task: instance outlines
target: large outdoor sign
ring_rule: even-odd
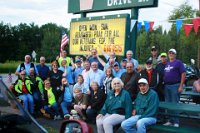
[[[158,5],[158,0],[68,0],[68,12],[71,13],[91,12],[102,11],[116,10],[129,9],[136,7],[138,8],[151,7],[157,7]]]
[[[82,18],[78,20],[76,19],[72,19],[70,27],[70,54],[75,55],[86,55],[90,54],[90,50],[94,48],[97,49],[99,54],[102,54],[101,50],[107,53],[111,52],[111,51],[115,52],[116,55],[120,55],[123,56],[125,51],[125,45],[127,41],[128,40],[126,31],[130,31],[130,25],[129,21],[130,17],[129,15],[122,14],[124,15],[116,15],[103,17]]]

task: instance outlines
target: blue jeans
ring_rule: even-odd
[[[166,102],[177,103],[179,102],[180,96],[178,92],[178,89],[180,84],[179,83],[177,84],[169,85],[165,85],[164,91],[165,99]],[[179,118],[177,117],[170,117],[170,122],[179,124]],[[178,113],[174,111],[170,111],[167,113],[173,114],[178,116]]]
[[[23,102],[23,105],[26,110],[29,111],[30,111],[31,114],[35,113],[34,112],[34,100],[32,95],[30,94],[23,94],[19,96],[19,100],[20,98]]]
[[[152,125],[156,123],[157,119],[156,121],[156,118],[152,117],[143,118],[139,119],[139,117],[142,115],[137,115],[133,116],[129,118],[121,123],[121,126],[126,133],[146,133],[146,126]]]
[[[72,106],[71,105],[71,102],[67,102],[63,101],[62,103],[61,101],[61,106],[63,113],[63,115],[69,114],[68,107]]]
[[[45,111],[50,114],[51,117],[55,117],[53,116],[57,115],[55,116],[60,115],[58,108],[58,104],[56,102],[50,107],[47,106],[49,105],[45,105],[44,108]]]

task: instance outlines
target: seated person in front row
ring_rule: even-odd
[[[63,112],[64,118],[65,119],[69,119],[70,117],[69,110],[68,110],[72,103],[72,94],[71,94],[68,82],[66,78],[62,78],[62,88],[61,86],[62,95],[61,108]]]
[[[198,77],[198,80],[194,81],[193,86],[193,91],[196,92],[200,93],[200,74]],[[197,103],[198,105],[200,102],[200,97],[198,96],[193,96],[193,102]]]
[[[51,118],[54,118],[54,120],[61,119],[60,113],[58,109],[58,105],[56,100],[55,93],[52,88],[49,80],[45,80],[44,82],[45,86],[44,93],[44,100],[43,98],[44,109],[49,115],[50,113]]]
[[[97,129],[98,133],[113,133],[113,126],[114,126],[121,123],[121,122],[130,117],[131,117],[132,105],[132,101],[129,93],[124,89],[123,88],[123,82],[118,78],[114,78],[112,81],[112,86],[113,90],[112,90],[108,93],[107,98],[99,114],[97,115],[96,120]]]
[[[23,107],[32,114],[34,113],[34,100],[33,98],[31,89],[32,83],[29,79],[29,78],[26,77],[26,73],[25,71],[21,71],[20,73],[20,77],[19,78],[16,82],[14,88],[15,86],[15,91],[17,96],[18,96],[19,99],[23,101]]]
[[[88,98],[87,94],[83,94],[81,89],[77,88],[76,87],[74,91],[75,95],[75,102],[73,108],[74,106],[74,110],[76,110],[79,115],[80,115],[83,120],[86,120],[85,112],[87,108],[88,104]]]
[[[95,123],[95,119],[97,115],[102,107],[105,101],[106,96],[105,95],[104,91],[100,88],[99,87],[98,83],[94,81],[91,84],[91,94],[89,96],[89,106],[87,108],[86,112],[88,120],[92,122],[93,123]]]
[[[148,126],[156,123],[157,120],[156,117],[158,109],[159,102],[157,94],[153,89],[149,89],[149,86],[147,80],[143,78],[141,78],[138,82],[140,91],[137,96],[135,102],[135,107],[132,113],[133,116],[126,120],[121,123],[121,126],[123,130],[127,133],[146,133],[146,126]]]

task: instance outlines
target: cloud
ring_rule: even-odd
[[[20,23],[30,23],[34,22],[36,24],[40,26],[47,23],[51,22],[52,23],[56,23],[57,25],[61,25],[68,28],[70,27],[70,24],[71,18],[79,18],[80,16],[81,15],[68,14],[68,4],[67,0],[1,0],[0,3],[0,21],[2,21],[6,23],[11,23],[12,25],[16,25]],[[178,6],[186,1],[187,0],[159,0],[159,3],[158,7],[154,8],[150,8],[142,9],[139,10],[139,20],[141,21],[145,20],[150,21],[155,21],[155,27],[157,24],[158,26],[160,21],[167,20],[168,17],[173,9],[178,7]],[[105,12],[97,13],[91,13],[86,16],[101,16],[110,14],[116,14],[131,13],[131,11],[129,10],[126,10],[122,11]],[[196,9],[198,9],[198,0],[190,0],[189,2],[192,7]]]

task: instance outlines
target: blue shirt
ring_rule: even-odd
[[[63,101],[68,102],[72,102],[72,96],[70,92],[70,88],[67,86],[66,85],[64,92],[64,96]]]
[[[73,74],[73,70],[71,66],[68,66],[66,67],[67,71],[66,79],[67,79],[69,84],[74,84]],[[59,67],[58,71],[59,70],[60,70],[64,72],[65,72],[65,68],[63,67]]]
[[[48,66],[44,65],[43,67],[41,64],[39,64],[36,66],[38,71],[39,75],[43,81],[46,80],[47,76],[49,72],[50,71]]]
[[[82,66],[81,67],[77,67],[74,72],[75,82],[77,82],[78,75],[80,75],[84,69]]]
[[[113,69],[113,73],[114,77],[116,77],[120,78],[123,73],[126,72],[126,69],[120,69],[118,72],[114,70]]]
[[[85,88],[89,88],[92,82],[95,81],[96,81],[101,88],[103,85],[103,80],[105,77],[105,75],[103,71],[99,69],[98,70],[94,72],[93,70],[90,70],[87,76],[86,77],[85,82],[84,80],[84,84]]]
[[[29,71],[31,67],[31,63],[25,64],[27,63],[24,63],[26,73],[26,77],[27,76],[31,75],[29,73]],[[38,71],[35,65],[34,64],[34,69],[36,74],[38,75]],[[20,69],[21,63],[17,68],[16,72],[20,72]]]
[[[134,65],[134,69],[135,71],[138,67],[139,63],[136,59],[131,58],[131,61]],[[127,61],[128,63],[128,59],[126,59]]]
[[[89,57],[88,62],[89,60],[90,64],[93,62],[97,62],[98,63],[98,67],[101,71],[102,70],[104,69],[103,65],[99,62],[98,58],[94,57],[96,58],[92,57]]]

